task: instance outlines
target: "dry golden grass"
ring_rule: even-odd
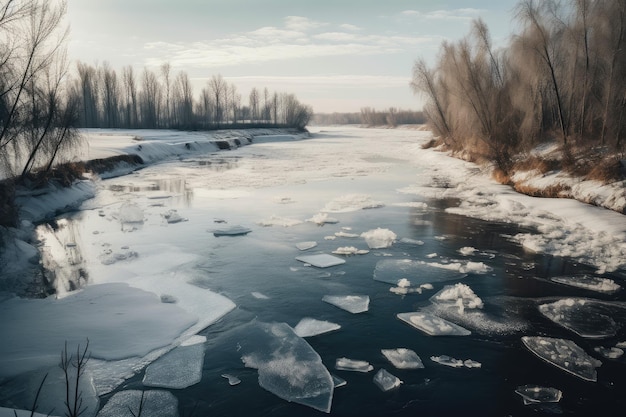
[[[560,168],[561,163],[557,160],[553,159],[546,159],[540,156],[532,155],[522,159],[518,160],[513,164],[512,169],[514,171],[537,171],[543,174]]]
[[[571,188],[567,185],[559,183],[543,188],[539,188],[527,185],[527,184],[517,184],[513,184],[513,188],[518,192],[524,194],[535,197],[550,198],[568,198],[570,195]]]

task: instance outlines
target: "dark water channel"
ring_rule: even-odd
[[[237,346],[247,338],[244,326],[252,321],[284,322],[294,327],[303,316],[341,324],[341,330],[307,339],[330,372],[346,380],[348,385],[335,389],[331,416],[453,416],[620,415],[626,407],[626,360],[606,359],[593,352],[595,346],[611,346],[626,339],[626,328],[622,326],[616,336],[603,340],[585,339],[545,318],[536,308],[541,302],[566,297],[587,297],[609,301],[625,301],[624,290],[608,295],[550,282],[555,275],[595,274],[594,268],[566,259],[527,252],[511,238],[518,233],[535,232],[510,224],[487,222],[445,212],[446,207],[459,205],[455,199],[429,200],[395,193],[408,179],[403,168],[384,179],[338,179],[259,191],[255,198],[262,200],[276,194],[292,196],[295,201],[317,193],[330,196],[351,192],[367,192],[384,201],[424,202],[424,209],[389,204],[379,208],[332,214],[340,223],[321,226],[306,222],[292,227],[255,227],[250,235],[215,239],[210,245],[198,245],[193,236],[180,242],[206,260],[194,265],[197,286],[221,293],[238,304],[236,309],[202,332],[207,338],[201,383],[172,392],[178,399],[181,416],[312,416],[324,413],[280,399],[259,386],[257,370],[244,367]],[[398,320],[395,314],[419,310],[431,304],[429,298],[444,286],[464,282],[484,301],[484,313],[501,319],[495,328],[488,323],[477,323],[468,337],[428,336]],[[398,295],[389,291],[390,285],[372,279],[377,263],[386,259],[408,259],[443,263],[479,261],[491,268],[487,273],[469,273],[461,279],[433,283],[433,289],[419,294]],[[178,176],[161,182],[135,186],[110,180],[109,190],[116,193],[151,192],[157,197],[164,191],[185,195],[174,206],[205,213],[207,218],[228,217],[251,223],[266,213],[262,206],[251,208],[249,200],[205,201]],[[346,257],[346,264],[324,269],[305,267],[294,259],[298,251],[276,250],[277,245],[292,247],[296,242],[316,241],[319,245],[311,251],[329,253],[341,245],[367,249],[362,239],[324,239],[347,226],[358,233],[379,227],[386,228],[411,241],[398,241],[388,248],[372,250],[369,254]],[[589,382],[566,373],[534,356],[520,341],[524,335],[560,337],[572,340],[602,362],[596,382]],[[514,390],[525,383],[559,388],[564,396],[558,404],[525,405]],[[321,301],[325,294],[367,294],[371,300],[368,312],[353,315]],[[426,368],[415,370],[395,369],[381,353],[381,349],[409,347],[420,356]],[[398,389],[384,393],[371,381],[376,370],[385,368],[404,382]],[[363,373],[335,370],[335,359],[342,357],[365,360],[372,364],[375,372]],[[429,357],[442,355],[481,362],[480,369],[452,368],[433,362]],[[240,163],[236,160],[181,161],[187,167],[234,169]],[[113,393],[129,389],[152,389],[143,386],[141,372],[101,400],[104,404]],[[283,213],[306,214],[306,206],[281,207]],[[243,382],[231,387],[221,375],[225,373],[236,375]],[[623,284],[622,273],[601,275]],[[467,257],[458,252],[464,246],[478,249]],[[266,295],[268,299],[253,298],[252,291]],[[314,214],[318,207],[312,207],[308,214]]]

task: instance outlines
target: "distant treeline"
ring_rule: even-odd
[[[440,140],[451,148],[481,155],[493,161],[506,173],[511,166],[512,157],[544,141],[558,139],[566,153],[573,148],[601,148],[609,152],[624,151],[624,137],[626,130],[626,3],[622,0],[573,0],[565,2],[553,0],[523,0],[516,5],[515,16],[521,25],[521,32],[513,36],[508,45],[497,50],[493,47],[487,26],[482,20],[474,20],[470,34],[459,42],[443,42],[438,60],[434,67],[428,67],[423,60],[416,61],[413,72],[412,88],[427,98],[425,110],[430,125]]]
[[[266,88],[262,90],[254,88],[249,93],[247,104],[243,103],[235,85],[229,83],[220,75],[213,75],[201,91],[198,99],[194,93],[189,76],[183,70],[173,76],[169,62],[162,64],[156,72],[145,67],[138,76],[132,65],[124,67],[120,75],[105,62],[102,66],[93,66],[78,62],[77,75],[72,83],[70,93],[79,104],[79,127],[131,128],[215,129],[236,126],[283,126],[304,129],[313,113],[311,108],[300,103],[294,94],[271,92]]]
[[[394,127],[405,124],[422,124],[426,122],[426,118],[423,112],[418,111],[398,109],[394,107],[380,111],[370,107],[363,107],[359,113],[315,113],[312,120],[315,124],[322,125],[349,124],[361,124],[369,127],[378,126],[385,126]]]
[[[81,140],[76,127],[211,129],[233,127],[279,126],[304,128],[312,115],[312,108],[300,103],[293,94],[271,92],[266,89],[252,89],[245,106],[235,86],[226,82],[221,75],[212,75],[198,97],[194,95],[189,76],[183,71],[173,75],[169,64],[163,64],[156,72],[147,68],[138,73],[129,65],[118,73],[106,63],[94,66],[79,62],[75,67],[69,65],[66,53],[67,27],[64,22],[67,6],[66,0],[0,0],[0,178],[18,176],[25,178],[33,171],[51,171],[54,165],[65,157],[74,157]]]

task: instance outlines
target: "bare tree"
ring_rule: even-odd
[[[164,123],[166,126],[170,126],[172,122],[171,117],[170,90],[171,92],[171,80],[170,76],[171,70],[171,65],[169,62],[165,62],[160,66],[160,70],[163,81],[165,92],[165,101],[164,105],[165,109],[165,113],[164,117],[165,119]]]
[[[250,118],[252,122],[255,122],[259,120],[259,94],[257,89],[256,88],[252,88],[249,95]]]
[[[100,70],[101,86],[102,90],[103,126],[107,128],[115,127],[119,126],[119,101],[120,90],[116,73],[110,66],[108,62],[104,62]]]
[[[138,98],[137,87],[133,67],[129,65],[123,68],[122,74],[125,93],[124,96],[125,103],[124,104],[125,123],[126,127],[138,127]]]
[[[211,78],[208,82],[208,86],[213,98],[214,110],[214,115],[213,120],[216,126],[218,126],[225,121],[225,116],[227,99],[228,89],[228,85],[221,75],[219,74],[211,77]]]

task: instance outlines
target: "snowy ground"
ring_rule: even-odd
[[[14,240],[7,245],[1,265],[4,295],[0,299],[0,334],[9,335],[0,348],[0,382],[14,377],[36,382],[58,363],[60,345],[65,341],[73,348],[89,339],[93,348],[89,371],[93,376],[93,391],[102,394],[110,391],[136,372],[218,320],[236,307],[234,302],[208,288],[200,290],[189,283],[194,280],[193,269],[186,267],[199,261],[198,256],[168,242],[136,241],[134,230],[156,226],[148,237],[155,238],[167,228],[169,219],[185,222],[185,218],[149,205],[149,199],[178,197],[182,190],[164,187],[157,197],[142,197],[142,208],[133,203],[136,196],[130,195],[124,204],[108,207],[111,191],[102,186],[102,179],[94,178],[68,190],[56,190],[44,196],[26,196],[22,199],[23,229],[12,231]],[[228,156],[241,158],[241,164],[232,169],[189,177],[186,186],[193,189],[197,196],[230,200],[249,195],[256,189],[309,182],[318,182],[337,177],[366,177],[385,170],[396,161],[405,161],[419,167],[428,174],[411,179],[411,184],[397,192],[437,198],[457,198],[462,202],[448,212],[491,221],[508,222],[530,227],[537,232],[521,233],[510,237],[529,250],[559,256],[568,256],[593,266],[600,272],[626,268],[626,218],[618,213],[571,200],[534,198],[516,193],[509,187],[495,183],[486,171],[475,165],[421,146],[431,138],[430,132],[407,130],[363,129],[351,127],[317,128],[308,140],[278,131],[254,138],[255,145],[243,147]],[[87,236],[86,232],[68,235],[64,242],[46,242],[46,250],[63,254],[79,244],[85,250],[81,256],[91,261],[90,285],[80,291],[61,285],[56,287],[60,296],[39,300],[21,299],[10,295],[12,282],[7,279],[37,260],[37,250],[28,243],[32,225],[58,208],[76,206],[77,202],[92,197],[81,209],[102,212],[100,221],[86,243],[72,240],[74,236]],[[203,134],[197,133],[93,130],[88,132],[89,152],[83,158],[101,158],[117,154],[137,153],[149,164],[217,151],[216,145]],[[311,219],[332,222],[331,214],[378,206],[382,203],[356,193],[330,201],[316,213],[309,213],[298,219],[272,216],[258,219],[259,225],[286,227]],[[366,236],[371,248],[396,238],[383,229]],[[100,230],[120,228],[100,246]],[[311,146],[310,159],[294,158],[303,146]],[[273,159],[255,158],[255,146],[261,147]],[[219,137],[234,144],[244,136]],[[115,174],[127,172],[132,167],[121,167]],[[288,196],[278,202],[289,205]]]

